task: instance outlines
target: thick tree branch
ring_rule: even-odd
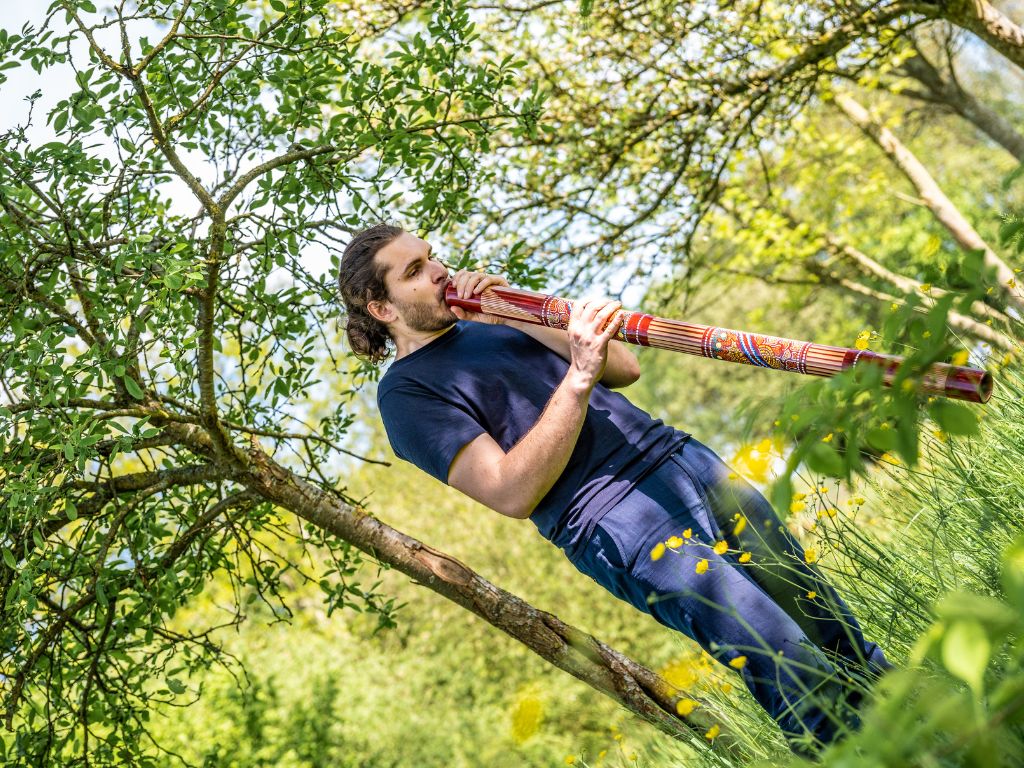
[[[594,638],[494,585],[454,559],[390,527],[356,507],[344,503],[286,470],[263,452],[254,439],[250,454],[250,470],[237,479],[266,499],[346,541],[476,615],[515,638],[549,662],[605,694],[667,734],[678,739],[700,738],[715,722],[703,706],[685,719],[676,713],[676,691],[659,676]],[[734,742],[726,724],[718,723],[723,730],[715,742],[729,752]]]
[[[935,9],[935,13],[953,24],[971,32],[1014,64],[1024,70],[1024,30],[998,9],[985,0],[933,0],[922,5],[932,5]]]

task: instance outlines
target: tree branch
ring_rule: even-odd
[[[885,127],[870,116],[867,110],[848,94],[837,94],[834,101],[850,120],[855,125],[878,146],[911,183],[938,221],[942,223],[964,249],[983,251],[985,264],[995,270],[1002,294],[1019,310],[1024,311],[1024,299],[1009,291],[1008,286],[1014,282],[1014,272],[987,244],[946,195],[917,158]]]

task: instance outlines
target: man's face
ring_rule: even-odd
[[[391,306],[408,329],[421,332],[431,332],[446,329],[458,320],[444,301],[444,292],[449,279],[448,269],[431,256],[431,246],[423,240],[406,232],[377,252],[375,258],[379,264],[386,266],[385,282]]]

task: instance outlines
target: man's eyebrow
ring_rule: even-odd
[[[403,271],[403,275],[407,274],[410,268],[420,261],[418,256],[408,263]],[[428,244],[428,259],[432,253],[432,246]]]

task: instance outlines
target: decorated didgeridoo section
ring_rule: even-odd
[[[883,383],[891,386],[903,357],[878,354],[865,350],[837,347],[663,318],[644,313],[620,310],[623,320],[615,336],[621,341],[732,362],[829,378],[859,363],[883,366]],[[572,310],[572,300],[516,288],[492,287],[471,298],[459,299],[453,284],[448,284],[445,296],[448,305],[511,319],[563,329],[567,328]],[[993,384],[991,374],[981,369],[936,362],[927,370],[921,382],[923,392],[971,402],[984,403],[991,397]]]

